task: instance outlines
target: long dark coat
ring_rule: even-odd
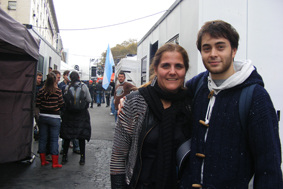
[[[60,137],[64,139],[84,139],[88,141],[90,140],[91,134],[90,116],[88,110],[86,109],[81,112],[76,113],[65,111],[62,117],[62,121],[60,133]]]

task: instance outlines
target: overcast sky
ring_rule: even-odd
[[[83,0],[79,1],[75,0],[53,0],[55,8],[58,23],[60,30],[60,34],[62,38],[64,48],[69,50],[69,66],[79,65],[83,72],[88,73],[90,58],[99,58],[106,49],[109,43],[111,49],[112,48],[126,40],[130,39],[136,39],[139,41],[149,30],[175,1],[176,0]],[[109,27],[102,27],[134,20],[154,14],[156,15],[128,23]],[[84,29],[87,28],[96,28],[98,29],[82,30],[71,30],[74,29]],[[89,75],[81,77],[83,79],[87,79]]]

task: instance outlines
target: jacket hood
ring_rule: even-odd
[[[211,92],[213,90],[217,95],[220,91],[238,86],[246,82],[247,80],[251,75],[255,68],[250,60],[246,60],[244,61],[236,61],[233,63],[234,67],[235,73],[227,79],[219,86],[216,85],[212,79],[210,72],[207,78],[208,80],[208,87]],[[262,81],[261,76],[260,78],[257,78]]]
[[[257,72],[257,68],[253,66],[254,68],[254,69],[246,80],[242,83],[234,87],[237,89],[240,88],[244,88],[253,84],[257,84],[263,86],[264,88],[264,83],[262,78],[260,74]]]
[[[227,79],[219,86],[217,86],[211,78],[211,76],[209,72],[207,79],[208,81],[207,85],[209,90],[214,92],[209,101],[209,102],[205,119],[205,123],[208,124],[210,119],[213,108],[217,94],[226,89],[234,88],[243,88],[250,85],[255,84],[264,85],[261,76],[257,73],[256,68],[251,64],[253,63],[249,60],[244,60],[246,61],[235,61],[234,64],[235,73]]]

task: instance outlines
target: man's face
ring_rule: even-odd
[[[120,83],[123,83],[125,79],[125,76],[122,74],[118,74],[118,79]]]
[[[40,85],[42,80],[42,76],[37,75],[37,85]]]
[[[56,74],[56,79],[57,85],[60,80],[61,75],[60,74]]]
[[[69,82],[68,75],[63,75],[63,79],[68,82]]]
[[[227,39],[222,37],[216,38],[211,37],[211,35],[206,33],[202,36],[201,51],[201,52],[203,63],[206,69],[211,73],[212,79],[226,79],[233,75],[235,71],[234,72],[233,63],[233,59],[236,55],[237,49],[232,49],[230,43]]]

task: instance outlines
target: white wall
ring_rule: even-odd
[[[46,78],[47,73],[48,75],[49,61],[49,57],[51,57],[51,66],[53,69],[55,64],[57,66],[57,70],[60,71],[61,63],[61,57],[59,53],[55,50],[55,48],[50,45],[44,38],[37,33],[38,32],[32,29],[29,29],[29,31],[35,38],[40,39],[40,41],[39,54],[44,57],[44,61],[43,78],[44,81]]]
[[[258,72],[262,77],[264,81],[266,90],[269,92],[276,110],[283,111],[283,101],[280,99],[282,88],[281,88],[283,64],[282,63],[281,49],[283,49],[283,38],[282,34],[283,28],[283,24],[282,20],[283,16],[283,0],[273,0],[269,1],[263,0],[239,0],[235,1],[231,0],[216,0],[222,6],[215,6],[215,1],[205,0],[201,1],[200,16],[200,27],[206,21],[217,19],[221,19],[233,25],[239,33],[240,37],[239,48],[235,60],[250,59],[256,67]],[[279,125],[280,138],[283,139],[283,127],[280,120]],[[203,65],[201,59],[199,59],[199,65]]]
[[[263,78],[265,86],[271,97],[276,110],[283,111],[283,107],[283,102],[280,98],[282,89],[281,86],[282,79],[283,63],[281,63],[282,57],[280,54],[283,47],[283,35],[281,34],[283,30],[283,1],[281,0],[228,0],[184,0],[180,4],[156,29],[138,48],[138,59],[145,56],[148,52],[149,42],[154,42],[159,40],[159,47],[176,34],[179,33],[180,45],[186,49],[190,58],[190,70],[185,79],[190,79],[195,75],[205,70],[200,54],[196,47],[197,32],[206,21],[220,19],[230,23],[238,32],[240,36],[239,47],[235,60],[251,59],[257,68],[258,72]],[[283,139],[283,126],[280,120],[279,124],[280,138]],[[281,120],[283,120],[283,112],[282,113]]]
[[[281,50],[283,49],[283,37],[282,33],[283,29],[283,0],[272,0],[268,1],[264,0],[248,0],[248,26],[247,30],[248,36],[247,44],[248,44],[247,54],[247,58],[252,60],[258,71],[263,78],[265,85],[266,90],[268,91],[271,97],[276,110],[281,110],[281,120],[279,123],[280,136],[281,140],[281,145],[283,145],[283,103],[281,93],[283,90],[282,84],[283,78],[282,70],[283,72],[282,54]],[[281,167],[283,168],[283,164]]]

